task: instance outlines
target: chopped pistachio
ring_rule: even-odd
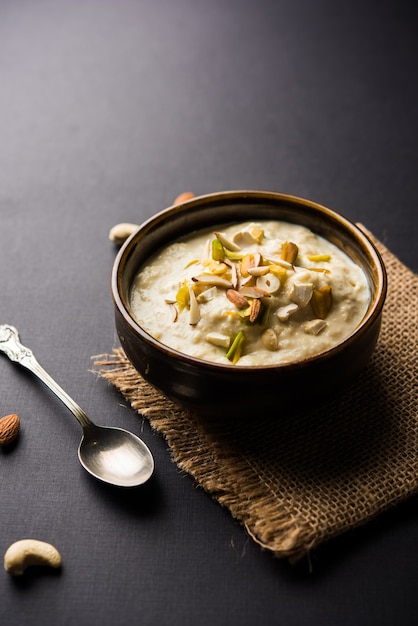
[[[216,238],[212,240],[212,258],[216,261],[223,261],[225,257],[225,253],[224,248],[221,241],[217,238]]]
[[[242,277],[246,277],[250,276],[248,271],[249,269],[257,266],[255,258],[253,254],[246,254],[242,259],[240,265],[240,272]]]
[[[226,358],[234,364],[236,364],[241,356],[243,344],[245,340],[245,335],[243,331],[239,331],[235,337],[229,349],[226,354]]]
[[[286,278],[287,274],[286,268],[281,265],[273,264],[268,265],[268,269],[270,273],[278,277],[282,283]]]
[[[331,258],[332,257],[328,254],[315,254],[311,255],[307,255],[308,260],[312,262],[329,262]]]
[[[332,290],[330,286],[326,285],[318,289],[314,289],[311,300],[311,306],[315,316],[321,319],[325,319],[330,311],[332,306]]]
[[[261,244],[264,236],[264,230],[258,226],[254,226],[251,230],[251,234],[257,242],[259,244]]]
[[[253,299],[251,303],[251,306],[249,319],[250,323],[254,323],[257,319],[260,313],[261,309],[261,301],[258,299]]]
[[[242,252],[234,252],[224,248],[225,255],[229,260],[234,261],[241,261],[244,255]]]
[[[184,279],[184,280],[177,292],[176,297],[176,301],[178,305],[180,311],[189,306],[190,297],[189,294],[189,290],[188,285],[186,279]]]
[[[298,246],[292,242],[285,242],[282,246],[281,255],[281,259],[284,260],[293,265],[295,262],[299,252]]]
[[[185,267],[185,269],[186,269],[191,266],[195,264],[199,263],[199,259],[193,259],[187,263]]]
[[[218,275],[225,274],[229,268],[227,264],[221,261],[216,261],[211,258],[204,260],[202,264],[206,270],[212,274]]]

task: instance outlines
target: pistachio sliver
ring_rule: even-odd
[[[200,308],[198,303],[194,292],[192,287],[190,285],[189,290],[189,300],[190,304],[189,323],[191,325],[196,325],[200,320]]]
[[[315,316],[320,319],[325,319],[331,309],[332,305],[332,290],[330,286],[326,285],[318,289],[314,289],[310,302],[311,302],[311,306]]]
[[[212,240],[211,246],[212,258],[216,261],[223,261],[225,257],[225,251],[221,241],[217,238],[216,238]]]
[[[250,323],[254,323],[257,319],[260,313],[261,309],[261,301],[258,299],[254,299],[251,303],[251,307],[249,319]]]
[[[176,294],[176,301],[178,305],[180,311],[181,311],[189,305],[190,298],[188,285],[186,280],[185,279],[179,288]]]
[[[242,347],[245,340],[245,335],[243,331],[239,331],[235,337],[229,349],[226,354],[226,358],[234,364],[236,364],[240,357],[242,352]]]
[[[270,263],[272,264],[281,266],[287,269],[293,269],[293,264],[279,257],[272,255],[264,255],[264,259]]]
[[[283,243],[281,253],[281,259],[293,265],[295,262],[299,252],[298,246],[294,242],[288,241]]]
[[[260,227],[256,225],[256,226],[253,227],[251,231],[251,234],[257,242],[257,243],[261,244],[262,241],[264,236],[264,230]]]
[[[224,248],[225,257],[232,261],[241,261],[244,255],[242,252],[234,252]]]
[[[308,260],[312,262],[328,262],[331,260],[331,256],[328,254],[314,254],[310,255],[307,255]]]

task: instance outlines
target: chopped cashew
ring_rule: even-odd
[[[290,303],[290,304],[280,307],[277,312],[277,317],[278,317],[280,321],[287,321],[291,315],[295,313],[299,308],[297,304],[295,303]]]

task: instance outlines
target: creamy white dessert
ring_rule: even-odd
[[[270,365],[299,360],[325,351],[349,335],[364,318],[370,299],[368,283],[363,270],[332,243],[301,226],[280,221],[261,221],[256,223],[233,224],[218,231],[198,232],[172,244],[156,253],[138,272],[131,289],[131,311],[138,324],[157,340],[178,351],[211,362],[241,366]]]

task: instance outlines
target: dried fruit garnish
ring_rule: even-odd
[[[285,242],[282,246],[281,255],[281,259],[293,265],[295,262],[299,252],[298,246],[292,242]]]
[[[223,261],[225,257],[225,251],[221,241],[217,238],[216,238],[212,240],[212,258],[216,261]]]
[[[310,300],[312,309],[315,316],[320,319],[325,319],[330,311],[332,306],[332,290],[330,286],[326,285],[318,289],[314,289],[311,300]]]
[[[243,331],[239,331],[235,337],[229,349],[226,354],[226,358],[234,364],[236,364],[241,356],[242,352],[243,345],[245,340],[245,335]]]

